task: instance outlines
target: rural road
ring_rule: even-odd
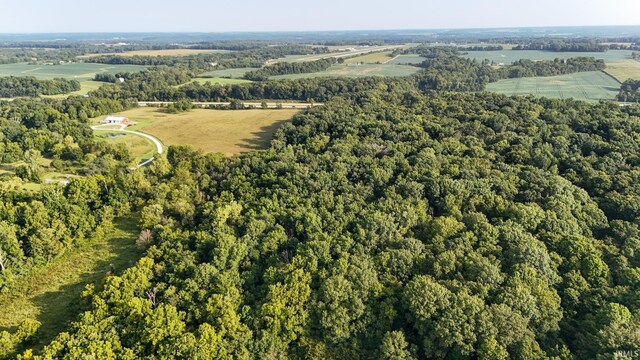
[[[323,105],[323,103],[305,103],[285,102],[280,103],[282,108],[293,109],[306,109],[310,107],[319,106]],[[151,101],[139,101],[138,104],[140,106],[160,106],[169,105],[175,102]],[[230,102],[192,102],[193,105],[198,106],[206,106],[210,105],[219,106],[227,106],[231,104]],[[247,107],[252,106],[256,108],[261,108],[262,102],[241,102]],[[268,102],[267,105],[268,108],[273,109],[278,108],[278,103],[272,102]]]
[[[125,130],[126,125],[121,125],[118,129],[110,128],[106,128],[114,124],[104,124],[102,125],[92,126],[91,128],[95,131],[103,131],[120,132],[127,133],[143,137],[151,141],[155,144],[157,154],[162,154],[164,149],[162,143],[156,138],[150,135],[137,131]],[[138,165],[138,167],[144,166],[152,162],[156,158],[152,158]]]

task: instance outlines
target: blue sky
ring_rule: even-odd
[[[379,29],[407,29],[544,26],[605,25],[640,25],[640,0],[393,0],[330,0],[316,1],[290,0],[223,0],[115,0],[103,1],[81,0],[0,0],[0,33],[41,32],[83,32],[200,31],[205,32],[260,31],[337,30]]]

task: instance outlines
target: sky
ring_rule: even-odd
[[[536,26],[627,25],[640,25],[640,0],[382,0],[329,0],[315,1],[293,0],[115,0],[103,1],[81,0],[0,0],[0,33],[81,32],[226,32],[281,31],[358,30],[525,27]]]

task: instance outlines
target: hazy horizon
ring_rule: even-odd
[[[5,18],[0,24],[0,33],[11,34],[55,33],[128,33],[191,32],[214,33],[346,31],[478,29],[602,26],[639,26],[640,2],[633,0],[569,0],[561,2],[554,0],[525,1],[491,0],[480,2],[469,0],[427,1],[398,0],[393,2],[381,1],[364,1],[347,2],[335,0],[328,0],[314,7],[302,6],[293,0],[278,0],[267,3],[254,0],[223,4],[218,1],[192,0],[180,2],[177,7],[174,2],[164,0],[156,1],[144,0],[136,2],[114,0],[102,8],[94,3],[63,0],[48,2],[41,0],[27,0],[19,3],[11,2],[4,5]]]

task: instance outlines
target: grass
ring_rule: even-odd
[[[25,181],[14,175],[17,168],[26,164],[22,161],[18,161],[10,164],[0,164],[0,188],[17,188],[32,191],[37,191],[42,188],[42,184]],[[43,170],[43,178],[46,182],[48,181],[53,182],[63,180],[68,180],[69,177],[74,177],[75,175],[61,173],[51,166],[51,159],[42,158],[40,164]]]
[[[320,77],[355,77],[378,76],[387,76],[391,77],[396,76],[406,76],[414,74],[420,71],[420,69],[416,67],[404,65],[386,64],[363,64],[361,65],[351,64],[332,65],[328,70],[322,72],[301,74],[292,74],[276,76],[272,77],[272,79],[294,79]]]
[[[572,98],[580,100],[595,101],[602,99],[613,100],[618,92],[620,85],[617,81],[601,71],[583,72],[560,76],[508,79],[489,84],[486,90],[511,95],[526,95],[530,94],[552,98]]]
[[[384,63],[392,59],[390,50],[386,52],[378,52],[350,58],[346,58],[344,62],[346,64],[360,63],[369,64]]]
[[[33,76],[39,79],[43,79],[62,78],[73,79],[81,81],[92,80],[97,73],[105,73],[114,74],[120,72],[138,72],[143,70],[147,67],[135,65],[112,65],[88,63],[77,63],[57,65],[53,65],[18,63],[20,64],[0,64],[0,76]]]
[[[211,77],[212,78],[209,77],[205,78],[195,78],[191,81],[202,84],[208,83],[226,85],[240,84],[249,83],[253,81],[243,79],[233,78]]]
[[[205,152],[218,152],[230,155],[263,149],[268,146],[273,134],[278,127],[292,118],[299,110],[288,109],[274,110],[264,110],[260,109],[248,110],[221,110],[195,109],[185,113],[171,114],[164,112],[160,109],[149,107],[142,107],[117,114],[138,123],[128,129],[141,131],[156,137],[166,145],[190,145]]]
[[[234,69],[229,69],[217,70],[199,74],[202,77],[209,77],[230,78],[242,78],[247,72],[259,69],[260,68],[232,68]]]
[[[69,96],[74,95],[82,96],[87,95],[91,91],[96,90],[101,86],[106,84],[105,82],[91,81],[80,81],[81,89],[77,91],[66,94],[50,95],[42,95],[42,97],[51,98],[65,98]]]
[[[624,61],[609,63],[604,71],[617,79],[618,81],[623,82],[629,79],[640,80],[640,61],[634,60],[624,60]]]
[[[427,59],[421,56],[417,55],[406,54],[408,55],[400,55],[395,58],[388,63],[391,64],[404,65],[411,64],[419,64],[423,62],[423,61]]]
[[[81,245],[26,276],[14,284],[7,292],[0,294],[0,326],[0,331],[5,330],[13,331],[22,320],[29,318],[37,319],[42,325],[38,332],[38,342],[34,345],[34,349],[39,349],[67,327],[67,325],[77,317],[81,310],[81,294],[87,284],[100,284],[112,267],[117,274],[128,267],[141,256],[141,251],[136,248],[135,241],[138,232],[136,215],[114,221],[115,229],[110,234],[91,242]]]
[[[156,152],[156,146],[149,140],[143,137],[132,134],[128,134],[119,132],[114,132],[96,131],[94,133],[96,138],[105,141],[107,141],[113,144],[124,144],[129,150],[132,156],[136,158],[136,163],[140,163],[154,156]]]
[[[132,56],[182,56],[199,54],[204,53],[225,53],[230,51],[228,50],[218,50],[196,49],[165,49],[161,50],[143,50],[129,51],[117,53],[88,54],[77,57],[80,58],[86,58],[107,55]]]

